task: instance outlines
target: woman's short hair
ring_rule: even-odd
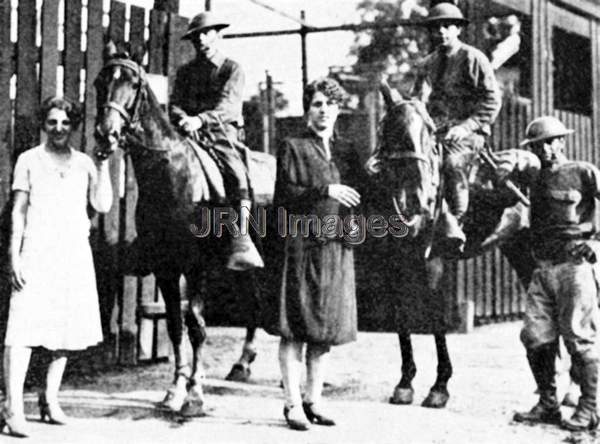
[[[338,104],[344,101],[347,97],[347,93],[339,83],[335,79],[328,77],[324,77],[315,80],[309,84],[307,86],[304,91],[303,98],[303,108],[306,113],[310,107],[310,104],[314,96],[317,92],[321,92],[327,97],[337,102]]]
[[[39,112],[39,117],[42,127],[51,109],[55,108],[60,110],[64,110],[71,121],[72,129],[76,129],[82,120],[81,109],[79,105],[70,101],[70,100],[57,96],[46,98],[41,104]]]

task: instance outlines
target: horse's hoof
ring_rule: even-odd
[[[428,395],[422,403],[422,407],[433,408],[444,408],[449,400],[449,394],[446,390],[442,391],[436,390],[431,390]]]
[[[395,387],[393,395],[389,400],[390,404],[403,405],[407,405],[413,402],[414,395],[414,391],[412,387],[407,388],[403,388],[398,386]]]
[[[172,388],[167,391],[164,400],[159,404],[163,407],[173,412],[179,412],[182,408],[186,399],[187,394],[185,391],[179,390],[175,388]]]
[[[229,381],[242,382],[248,382],[251,372],[250,367],[241,363],[237,363],[233,365],[231,370],[225,379]]]
[[[188,418],[196,417],[200,417],[207,416],[203,408],[203,401],[200,399],[187,399],[183,404],[179,412],[181,416]]]

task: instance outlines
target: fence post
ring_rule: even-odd
[[[163,11],[169,13],[173,13],[177,14],[179,11],[179,0],[154,0],[154,9],[159,11]]]

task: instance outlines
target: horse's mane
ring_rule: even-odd
[[[404,145],[401,142],[405,139],[408,126],[398,124],[398,120],[404,116],[408,115],[409,110],[414,110],[421,119],[431,135],[435,132],[436,128],[434,123],[426,109],[425,104],[418,100],[403,100],[396,102],[390,106],[381,122],[380,133],[380,139],[382,142],[382,146],[387,152],[392,146],[397,147]]]
[[[166,113],[161,106],[149,85],[150,84],[146,81],[143,86],[145,95],[147,100],[142,101],[141,108],[142,114],[149,113],[155,117],[155,122],[158,126],[159,131],[163,133],[166,137],[173,138],[177,138],[178,134],[171,123]]]

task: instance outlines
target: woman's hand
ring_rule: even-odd
[[[342,204],[347,207],[352,207],[358,205],[360,202],[360,194],[355,190],[351,187],[341,184],[330,184],[328,187],[328,196],[336,200]]]
[[[26,282],[23,276],[22,265],[20,259],[13,257],[11,261],[11,281],[13,288],[17,291],[22,290]]]

